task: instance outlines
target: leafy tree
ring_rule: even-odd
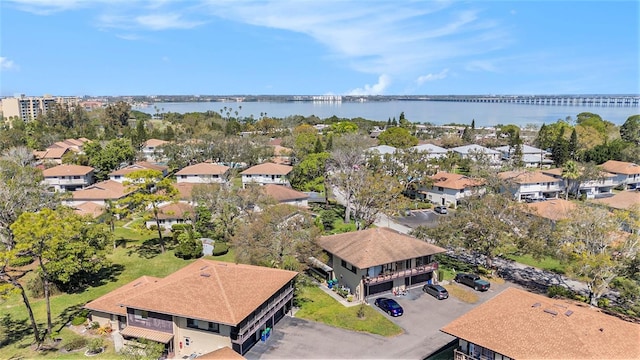
[[[620,128],[620,135],[623,140],[629,142],[633,143],[636,145],[640,145],[640,115],[634,115],[630,116]]]
[[[552,152],[552,157],[555,165],[559,167],[563,165],[570,157],[569,156],[568,141],[564,137],[564,128],[562,128],[558,134],[553,145]]]
[[[589,300],[592,305],[597,305],[597,301],[607,290],[612,281],[624,271],[625,261],[636,255],[638,251],[638,241],[637,234],[627,235],[620,233],[621,220],[617,216],[613,216],[607,210],[584,205],[578,207],[567,219],[559,221],[556,228],[561,247],[561,253],[567,260],[567,267],[569,272],[574,275],[586,278],[586,282],[589,292]]]
[[[314,149],[313,152],[316,153],[320,153],[324,152],[324,149],[322,143],[320,139],[320,137],[319,137],[315,139],[317,140],[316,141],[314,145]]]
[[[143,211],[143,212],[150,208],[152,217],[155,221],[158,233],[161,252],[165,253],[165,246],[159,217],[161,204],[173,201],[178,197],[178,191],[174,186],[170,178],[163,178],[162,172],[157,170],[144,169],[137,170],[126,175],[126,179],[124,183],[131,192],[127,197],[120,201],[124,204],[126,204],[128,209]]]
[[[52,325],[50,301],[50,288],[52,283],[57,282],[65,284],[76,280],[78,274],[96,274],[108,264],[103,251],[109,241],[109,234],[104,227],[89,223],[70,209],[62,207],[56,210],[44,209],[36,213],[23,213],[11,227],[16,241],[16,249],[20,252],[32,255],[37,261],[39,270],[38,274],[42,281],[44,290],[47,313],[47,333],[50,337],[52,333]]]
[[[175,256],[184,259],[189,259],[198,258],[202,256],[203,248],[202,242],[200,241],[201,235],[197,232],[192,229],[187,229],[189,230],[181,232],[178,236],[178,244],[175,249]]]
[[[389,176],[374,173],[365,168],[363,168],[353,174],[353,198],[352,202],[354,211],[354,215],[359,229],[365,229],[373,225],[380,213],[385,213],[390,216],[401,208],[407,207],[399,204],[399,200],[403,199],[402,194],[403,187],[397,179]]]
[[[275,205],[267,211],[260,212],[256,217],[244,225],[239,227],[233,241],[237,261],[251,264],[298,271],[304,270],[308,258],[317,254],[319,250],[315,242],[320,232],[310,215],[290,205]]]
[[[327,161],[328,161],[331,155],[326,152],[308,154],[302,161],[294,166],[293,169],[290,181],[293,188],[301,191],[308,191],[325,192],[325,182]]]
[[[380,145],[386,145],[393,146],[399,148],[407,148],[418,144],[418,140],[415,136],[411,135],[409,131],[404,128],[394,127],[389,129],[388,129],[379,134],[378,138]]]
[[[103,148],[98,142],[91,142],[84,145],[84,151],[89,159],[89,164],[96,169],[95,175],[98,180],[104,180],[108,179],[108,174],[117,169],[123,164],[133,161],[135,155],[135,151],[130,143],[124,139],[114,139],[105,144]]]
[[[574,128],[571,134],[571,136],[568,144],[568,148],[569,158],[573,160],[577,160],[578,158],[578,137],[576,129]]]
[[[462,135],[462,139],[463,143],[468,144],[473,143],[474,139],[474,135],[472,130],[468,127],[465,127]]]

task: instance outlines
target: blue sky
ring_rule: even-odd
[[[17,93],[69,95],[242,94],[346,94],[365,95],[438,94],[640,94],[640,1],[398,1],[277,0],[273,1],[163,0],[0,0],[0,94],[6,97]]]

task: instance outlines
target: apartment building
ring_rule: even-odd
[[[23,94],[14,97],[1,99],[2,105],[3,117],[8,118],[16,117],[26,122],[34,119],[52,109],[56,103],[64,105],[75,106],[79,104],[79,98],[75,97],[54,97],[50,95],[46,95],[42,97],[28,97]]]

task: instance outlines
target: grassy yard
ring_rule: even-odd
[[[453,284],[443,286],[447,289],[447,290],[451,296],[455,297],[464,302],[473,304],[479,301],[479,296],[474,292],[468,289],[463,288],[457,284],[453,283]]]
[[[508,258],[516,262],[549,271],[561,274],[564,274],[566,270],[565,265],[559,260],[555,258],[549,257],[545,257],[538,260],[534,258],[530,255],[509,255]]]
[[[357,315],[360,306],[346,307],[341,304],[317,287],[314,286],[304,287],[300,296],[300,309],[296,314],[297,317],[324,323],[328,325],[354,331],[367,332],[384,336],[394,336],[403,333],[401,328],[386,318],[379,312],[370,306],[364,305],[363,308],[365,316],[361,319]]]
[[[162,254],[157,250],[157,246],[151,241],[146,239],[137,241],[129,241],[126,247],[118,247],[107,257],[112,261],[113,265],[100,284],[89,288],[79,293],[57,295],[51,298],[52,319],[54,324],[53,331],[59,331],[59,337],[64,340],[74,334],[64,327],[66,323],[78,313],[84,304],[109,292],[144,275],[158,277],[165,277],[195,260],[185,260],[175,257],[173,251],[169,250]],[[57,352],[36,352],[30,349],[30,345],[33,339],[25,307],[19,295],[14,293],[5,300],[0,300],[0,315],[6,319],[0,325],[0,359],[47,357],[52,358],[67,358],[84,357],[83,353],[62,354]],[[41,330],[46,329],[46,308],[44,299],[36,299],[29,297],[33,311]],[[220,261],[234,261],[233,250],[222,256],[210,256],[205,258]],[[115,356],[112,350],[96,357],[111,358]],[[127,229],[118,228],[117,230],[124,234]],[[30,274],[24,280],[34,275]]]

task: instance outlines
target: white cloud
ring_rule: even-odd
[[[447,77],[449,70],[450,69],[445,69],[440,72],[435,74],[431,73],[426,75],[419,76],[415,81],[419,84],[417,85],[422,85],[427,82],[443,79]]]
[[[11,60],[5,57],[0,57],[0,70],[4,71],[7,70],[12,70],[17,69],[17,65]]]
[[[352,95],[356,96],[361,95],[383,95],[384,91],[391,83],[391,78],[387,75],[384,74],[380,75],[376,84],[372,85],[367,84],[362,88],[357,88],[349,91],[346,95]]]
[[[200,21],[192,21],[184,19],[180,14],[155,14],[151,15],[135,16],[135,22],[144,28],[152,30],[181,29],[188,29],[196,27],[204,23]]]

